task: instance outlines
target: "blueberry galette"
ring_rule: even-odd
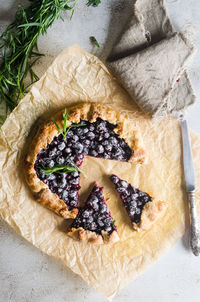
[[[81,170],[80,169],[85,156],[90,156],[112,160],[143,163],[144,155],[143,149],[139,145],[137,132],[130,127],[130,122],[122,115],[106,107],[96,103],[85,103],[64,110],[60,112],[51,120],[42,125],[34,138],[25,161],[25,172],[27,181],[34,194],[37,201],[59,214],[65,218],[75,218],[78,212],[79,203],[80,177]]]
[[[85,208],[80,208],[77,216],[71,225],[71,229],[68,233],[69,236],[77,240],[98,244],[111,243],[118,241],[119,237],[115,226],[114,221],[109,210],[107,206],[102,192],[103,188],[98,186],[95,184],[90,195],[89,196],[84,207]]]
[[[133,229],[138,231],[145,230],[149,229],[152,224],[159,218],[163,215],[167,207],[166,203],[161,201],[157,201],[150,195],[134,187],[130,184],[125,181],[126,180],[122,180],[117,176],[112,174],[111,180],[114,184],[116,189],[119,194],[125,208],[130,218],[132,223]]]

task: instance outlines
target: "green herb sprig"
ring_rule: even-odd
[[[29,0],[30,4],[25,10],[20,4],[16,13],[15,19],[5,30],[0,37],[0,103],[4,101],[7,108],[11,111],[16,107],[20,99],[25,95],[32,84],[39,79],[36,73],[34,72],[33,67],[43,54],[40,53],[37,46],[37,42],[40,35],[46,34],[47,30],[53,24],[55,20],[61,18],[63,21],[63,13],[68,10],[72,11],[72,17],[77,0]],[[101,2],[98,0],[89,0],[87,3],[88,6],[96,6]],[[27,83],[25,85],[25,78]],[[3,115],[3,121],[5,118]]]
[[[42,167],[41,166],[40,171],[46,175],[49,175],[55,172],[60,174],[73,172],[74,171],[78,171],[77,166],[77,168],[73,166],[63,165],[58,165],[60,166],[55,166],[52,168],[46,167]]]
[[[91,36],[90,39],[91,43],[98,48],[100,48],[100,45],[96,38],[93,36]]]
[[[45,175],[49,175],[55,172],[59,174],[68,173],[72,172],[77,171],[81,173],[87,178],[85,173],[77,166],[70,160],[69,160],[72,166],[64,165],[60,165],[52,167],[54,168],[46,167],[42,167],[40,168],[40,172],[44,173]]]
[[[71,115],[67,113],[67,112],[66,108],[63,114],[63,128],[62,130],[53,118],[52,120],[55,125],[56,125],[57,129],[62,135],[65,141],[66,141],[66,138],[68,133],[71,128],[76,127],[81,127],[86,125],[84,124],[80,124],[82,123],[77,124],[73,124],[68,127],[67,126],[67,119],[68,121]]]
[[[94,7],[98,6],[101,2],[101,0],[89,0],[87,4],[89,6],[94,6]]]

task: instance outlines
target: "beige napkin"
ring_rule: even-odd
[[[110,67],[122,84],[137,103],[144,111],[154,117],[163,117],[172,114],[176,114],[182,111],[195,102],[195,97],[186,71],[185,70],[189,60],[194,52],[194,48],[191,42],[182,34],[175,33],[166,11],[163,0],[137,0],[132,15],[123,32],[113,49],[108,59]]]

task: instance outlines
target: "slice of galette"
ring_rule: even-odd
[[[125,208],[130,218],[132,223],[133,229],[138,231],[145,230],[149,229],[153,223],[163,215],[167,207],[167,203],[160,201],[155,200],[155,198],[148,194],[134,187],[130,184],[115,175],[111,175],[111,180],[114,184],[116,189],[119,194]]]
[[[106,203],[102,192],[103,188],[95,184],[90,195],[89,196],[84,207],[85,208],[80,208],[77,216],[71,226],[71,230],[67,234],[74,239],[82,241],[87,242],[98,244],[113,243],[119,240],[119,238],[114,221],[108,208]]]
[[[112,160],[143,163],[144,157],[144,151],[140,146],[137,132],[126,118],[122,115],[98,103],[84,103],[63,110],[57,113],[55,117],[41,126],[33,139],[25,160],[25,175],[28,183],[37,201],[65,218],[73,218],[77,216],[79,206],[78,202],[79,198],[80,182],[80,168],[85,156],[90,156]]]

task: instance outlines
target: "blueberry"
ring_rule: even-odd
[[[103,158],[107,159],[111,159],[110,158],[109,154],[108,154],[104,152],[103,154]]]
[[[62,197],[64,200],[67,199],[68,195],[68,191],[67,190],[63,190]]]
[[[119,178],[118,177],[113,175],[112,177],[111,175],[111,178],[114,184],[117,184],[119,182]]]
[[[52,185],[54,188],[58,187],[58,184],[56,180],[53,180],[52,183]]]
[[[146,195],[147,194],[141,191],[139,192],[138,193],[139,197],[142,197]]]
[[[58,149],[61,151],[65,149],[65,142],[60,142],[62,143],[58,144]]]
[[[84,127],[83,132],[84,134],[88,133],[89,129],[86,127]]]
[[[105,146],[105,150],[110,152],[112,149],[112,145],[109,144]]]
[[[78,177],[79,176],[79,172],[78,171],[74,171],[70,174],[74,177]]]
[[[50,168],[53,168],[55,164],[54,160],[46,160],[46,166]]]
[[[141,212],[142,211],[138,208],[137,207],[135,211],[138,216]]]
[[[87,133],[87,137],[91,140],[93,140],[95,138],[95,134],[94,133],[90,131],[90,132]]]
[[[94,222],[93,221],[90,225],[90,230],[96,230],[97,226],[98,225]]]
[[[136,210],[134,207],[130,207],[129,210],[130,215],[133,216],[135,214]]]
[[[94,150],[93,150],[90,152],[91,156],[97,157],[98,153]]]
[[[93,221],[93,217],[91,216],[90,215],[87,219],[88,224],[89,223],[92,223]]]
[[[85,210],[82,214],[82,215],[84,218],[88,218],[90,214],[89,211]]]
[[[93,192],[99,192],[99,187],[98,186],[94,186],[93,188]]]
[[[76,135],[73,136],[73,141],[76,142],[79,140],[79,137]]]
[[[132,207],[136,207],[137,206],[137,202],[133,200],[131,200],[130,204]]]
[[[77,143],[75,147],[78,153],[82,153],[83,149],[83,145],[81,143]]]
[[[90,145],[90,140],[86,139],[84,142],[84,143],[86,146]]]
[[[68,154],[72,152],[71,148],[67,147],[65,150],[65,154],[66,153]]]
[[[77,196],[77,192],[73,191],[69,193],[69,197],[71,198],[75,198]]]
[[[105,229],[106,232],[110,232],[112,230],[111,226],[106,226]]]
[[[110,137],[110,135],[107,131],[104,135],[104,136],[106,139]]]
[[[105,131],[106,129],[106,122],[104,121],[100,121],[98,125],[97,126],[97,130],[101,132],[101,131]]]
[[[94,195],[90,198],[90,202],[97,203],[98,202],[98,198]]]
[[[64,188],[66,186],[67,182],[65,178],[64,178],[59,181],[58,182],[58,186],[62,188]]]
[[[103,223],[102,218],[98,218],[97,220],[97,224],[101,227],[105,226],[104,225],[104,221]]]
[[[108,140],[104,140],[102,143],[103,146],[109,145],[109,141]]]
[[[49,180],[54,180],[56,177],[53,173],[47,176],[48,181]]]
[[[85,155],[88,155],[89,151],[90,150],[86,147],[84,147],[83,152]]]
[[[112,218],[110,217],[108,217],[104,219],[104,224],[107,226],[111,224],[112,222]]]
[[[122,185],[125,189],[126,188],[128,187],[128,183],[126,181],[122,180],[121,183],[121,187]]]
[[[73,136],[73,131],[71,130],[69,130],[67,134],[67,137],[69,137]]]
[[[103,205],[101,205],[100,209],[100,213],[103,213],[107,212],[107,207],[104,203]]]
[[[92,125],[90,125],[89,128],[90,131],[94,131],[95,129],[96,128]]]
[[[110,137],[109,140],[109,142],[113,145],[117,145],[117,139],[114,137]]]
[[[124,190],[126,189],[122,187],[118,187],[117,190],[119,193],[126,191]]]
[[[60,165],[64,164],[65,160],[64,157],[60,156],[56,158],[56,162]]]
[[[143,199],[143,200],[145,203],[151,200],[150,196],[146,195],[148,196],[144,196]]]
[[[102,145],[98,145],[97,147],[97,151],[100,155],[101,154],[104,152],[104,149]]]
[[[73,200],[70,201],[70,206],[72,207],[76,207],[77,205],[77,201]]]
[[[56,150],[57,152],[56,148],[53,149],[49,151],[49,156],[50,158],[56,156]]]
[[[82,135],[83,133],[83,129],[81,127],[77,127],[79,128],[76,128],[76,132],[78,136]]]
[[[75,178],[71,180],[70,179],[70,184],[77,185],[75,184],[79,184],[79,178]]]
[[[132,194],[131,197],[134,201],[135,200],[138,198],[138,194],[136,193],[134,194]]]

